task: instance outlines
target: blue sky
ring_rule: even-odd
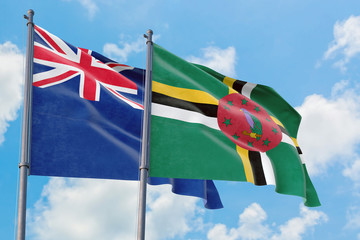
[[[16,216],[18,169],[22,112],[22,95],[24,56],[26,45],[26,21],[22,18],[29,8],[35,10],[34,22],[73,45],[95,50],[128,65],[145,68],[145,44],[142,36],[150,27],[154,32],[156,42],[180,57],[206,65],[228,76],[247,81],[271,86],[299,111],[303,118],[298,137],[310,175],[322,203],[320,208],[304,208],[301,198],[276,194],[272,186],[256,187],[248,183],[216,182],[225,208],[220,210],[207,210],[200,199],[173,195],[167,186],[150,187],[148,194],[147,239],[207,239],[211,240],[274,239],[360,239],[360,36],[360,1],[264,1],[169,1],[161,0],[149,1],[97,0],[11,1],[0,1],[1,16],[0,46],[0,234],[3,239],[14,239]],[[70,239],[135,239],[136,227],[138,182],[54,178],[30,176],[28,188],[28,210],[27,229],[28,239]]]

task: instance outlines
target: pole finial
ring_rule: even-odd
[[[152,40],[153,32],[150,28],[147,32],[147,36],[145,33],[144,36],[147,40],[146,42],[147,43],[145,44],[150,43],[152,44]]]
[[[34,25],[33,21],[33,17],[35,13],[34,14],[34,10],[30,9],[29,9],[27,13],[28,13],[28,15],[24,15],[24,18],[28,20],[27,25],[31,24]]]
[[[27,15],[34,15],[35,14],[33,9],[29,9],[27,13],[29,14]]]

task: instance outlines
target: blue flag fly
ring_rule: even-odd
[[[135,180],[139,180],[139,166],[141,142],[141,125],[143,114],[143,101],[145,72],[141,69],[119,64],[93,51],[72,46],[54,35],[35,25],[34,44],[34,62],[31,139],[31,156],[30,175],[70,177]],[[172,179],[161,178],[149,178],[149,184],[172,184],[172,191],[178,194],[194,196],[203,198],[206,207],[212,209],[221,208],[222,204],[214,183],[210,180]]]

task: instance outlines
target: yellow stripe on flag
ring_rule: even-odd
[[[154,81],[152,83],[152,91],[155,92],[169,96],[175,98],[191,102],[209,104],[218,105],[218,100],[210,94],[206,92],[198,90],[181,88],[177,87],[171,86]]]
[[[223,79],[223,83],[230,87],[233,87],[233,83],[237,80],[236,79],[228,77],[226,77]]]
[[[236,79],[228,77],[226,77],[223,79],[223,83],[227,85],[228,87],[229,85],[229,94],[235,93],[239,93],[237,91],[233,89],[233,85],[236,80]]]
[[[296,147],[299,147],[298,143],[296,138],[291,137],[291,138],[293,141]]]
[[[245,173],[247,181],[248,182],[254,183],[254,180],[253,173],[249,158],[249,151],[245,149],[238,146],[236,146],[237,153],[239,154],[244,166]]]
[[[231,87],[229,87],[229,94],[235,93],[239,93]]]
[[[285,128],[283,124],[276,118],[272,116],[270,116],[271,118],[276,124],[281,126]]]

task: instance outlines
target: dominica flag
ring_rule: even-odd
[[[190,63],[176,56],[154,43],[151,136],[150,176],[179,178],[242,181],[251,182],[256,185],[275,185],[275,192],[303,197],[306,206],[320,206],[319,199],[301,157],[301,151],[297,143],[297,134],[301,116],[277,93],[269,87],[233,79],[222,75],[206,67]]]

